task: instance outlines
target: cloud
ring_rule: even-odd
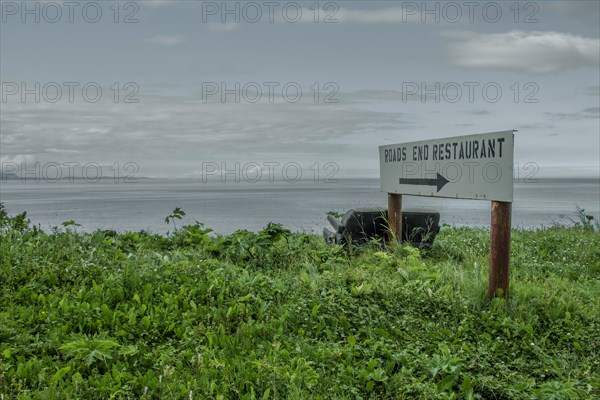
[[[541,11],[544,12],[548,11],[554,13],[559,16],[564,18],[565,15],[568,15],[578,17],[586,17],[598,20],[600,13],[600,2],[594,1],[546,1],[541,4]]]
[[[599,96],[600,94],[600,86],[590,86],[586,88],[586,92],[588,95],[592,95]]]
[[[49,148],[42,150],[47,153],[51,153],[68,154],[77,154],[81,153],[81,151],[73,149],[65,149]]]
[[[518,126],[519,130],[524,130],[528,129],[541,130],[541,129],[546,130],[550,129],[554,129],[557,127],[553,124],[550,124],[546,122],[538,122],[534,123],[530,123],[524,124]]]
[[[235,30],[239,27],[240,24],[235,22],[227,22],[223,23],[208,23],[206,24],[206,28],[208,31],[222,33],[226,33],[231,32]]]
[[[185,40],[186,39],[182,36],[176,35],[157,35],[153,37],[148,39],[147,42],[154,44],[166,46],[171,46],[178,45],[184,42]]]
[[[472,115],[489,115],[492,113],[486,110],[466,110],[462,112],[465,113]]]
[[[371,89],[340,93],[340,102],[357,104],[373,102],[395,101],[405,103],[410,102],[433,103],[439,102],[439,99],[443,97],[451,99],[460,99],[468,89],[465,85],[462,86],[456,82],[444,82],[424,81],[422,82],[402,82],[402,89],[406,91]]]
[[[151,7],[161,7],[169,5],[177,5],[178,1],[176,0],[149,0],[144,2],[144,5]]]
[[[138,104],[115,104],[109,97],[96,103],[76,102],[72,104],[63,102],[53,104],[10,102],[3,104],[2,127],[13,135],[20,135],[17,140],[2,143],[2,154],[6,161],[21,160],[23,154],[29,154],[41,162],[93,162],[103,165],[134,163],[140,164],[139,176],[160,175],[171,176],[199,168],[203,161],[219,162],[231,160],[242,162],[290,161],[304,162],[308,165],[355,157],[355,150],[344,152],[340,150],[356,147],[356,141],[371,141],[380,135],[401,131],[406,125],[405,117],[401,113],[364,110],[351,105],[314,103],[311,95],[297,103],[288,103],[277,98],[273,104],[266,99],[256,104],[214,101],[203,102],[201,96],[161,96],[140,94]],[[364,155],[364,145],[358,151]]]
[[[545,114],[555,119],[564,120],[571,120],[573,121],[585,119],[598,119],[597,111],[589,111],[594,109],[590,108],[580,112],[573,113],[557,112],[546,112]],[[598,110],[597,108],[594,110]]]
[[[519,71],[534,74],[545,74],[586,67],[598,68],[600,64],[600,56],[598,50],[600,46],[600,39],[590,38],[572,34],[548,31],[511,31],[506,33],[488,34],[460,31],[446,31],[442,35],[460,40],[447,46],[447,50],[450,64],[470,68],[490,68]]]
[[[339,8],[336,13],[331,9],[324,8],[320,10],[320,15],[327,18],[331,23],[333,19],[343,23],[381,24],[386,23],[394,24],[407,23],[411,23],[432,24],[465,22],[469,20],[468,11],[457,3],[450,5],[448,10],[446,10],[447,5],[441,5],[438,3],[427,6],[422,2],[420,6],[415,2],[404,2],[402,7],[392,7],[373,9],[357,9]],[[309,9],[304,9],[303,15],[311,16],[311,20],[315,12]],[[308,19],[302,19],[308,22]]]
[[[22,103],[17,99],[2,104],[2,162],[78,162],[82,165],[89,162],[110,166],[116,163],[122,166],[132,161],[140,167],[136,176],[180,176],[202,170],[202,162],[230,163],[298,162],[304,167],[318,163],[334,162],[340,165],[340,176],[351,176],[377,166],[377,145],[430,138],[451,132],[469,133],[490,131],[514,115],[491,108],[492,114],[483,118],[465,118],[464,108],[455,108],[435,114],[429,109],[414,112],[409,108],[392,106],[385,112],[369,105],[341,101],[337,104],[314,103],[311,95],[296,103],[287,103],[279,98],[272,104],[265,98],[256,104],[214,101],[204,103],[200,94],[185,96],[160,96],[139,93],[139,104],[114,103],[109,95],[97,103],[74,102],[59,102],[54,104]],[[530,125],[530,133],[522,132],[520,137],[532,139],[520,147],[522,154],[538,162],[553,158],[550,148],[565,148],[566,160],[594,163],[598,160],[597,146],[589,146],[590,140],[597,140],[598,114],[593,111],[593,102],[567,111],[573,113],[516,115],[512,125],[521,130]],[[560,131],[570,134],[540,143],[532,133],[550,133]],[[370,95],[374,98],[397,98],[398,93],[393,91],[360,91],[362,95]],[[483,111],[479,106],[472,113]]]
[[[7,164],[11,163],[18,164],[24,163],[29,164],[33,163],[37,160],[36,159],[35,155],[29,154],[17,154],[13,155],[6,155],[0,156],[0,164]]]
[[[340,93],[341,97],[340,101],[347,103],[358,103],[386,101],[401,101],[409,99],[409,95],[403,95],[402,91],[391,90],[365,89],[352,92],[348,92]]]
[[[406,11],[404,7],[388,7],[390,8],[385,8],[370,10],[356,10],[344,8],[340,8],[337,13],[333,14],[331,18],[336,19],[342,22],[373,23],[401,23],[416,19],[415,15]],[[324,15],[328,14],[326,10],[321,10]]]

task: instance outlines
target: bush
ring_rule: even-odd
[[[239,231],[227,236],[217,235],[199,223],[182,227],[165,237],[143,232],[118,233],[110,230],[79,234],[72,223],[48,234],[28,224],[25,214],[9,218],[0,207],[0,392],[5,399],[26,398],[242,398],[337,398],[510,399],[593,398],[599,396],[600,344],[600,285],[600,234],[587,226],[557,227],[537,231],[517,230],[513,231],[511,299],[489,301],[485,296],[489,250],[489,231],[445,226],[428,253],[396,244],[348,249],[324,244],[318,236],[291,232],[274,223],[257,232]]]

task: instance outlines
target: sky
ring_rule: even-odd
[[[333,174],[337,177],[379,177],[379,145],[515,129],[515,162],[519,175],[594,177],[600,176],[600,15],[599,1],[479,1],[469,2],[345,1],[211,2],[189,1],[36,1],[1,1],[0,68],[2,95],[0,106],[0,162],[5,166],[95,164],[127,174],[130,167],[143,177],[202,177],[208,168],[249,169],[292,163],[300,167],[304,177]]]

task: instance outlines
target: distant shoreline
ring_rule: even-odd
[[[117,183],[136,183],[137,180],[152,181],[199,181],[203,183],[246,183],[253,184],[286,182],[293,183],[282,179],[276,179],[270,180],[266,179],[255,182],[243,180],[235,181],[232,178],[222,182],[220,179],[209,179],[204,182],[202,178],[198,177],[136,177],[128,178],[120,177],[117,179],[111,176],[103,176],[95,178],[75,177],[68,177],[56,179],[46,179],[22,177],[15,175],[0,176],[0,182],[17,181],[42,183],[51,183],[75,181],[79,181],[91,183],[98,181],[114,181]],[[515,182],[515,184],[522,183],[536,183],[536,181],[559,181],[564,180],[586,182],[591,181],[600,182],[600,175],[595,177],[563,176],[565,177],[557,176],[538,177],[526,179],[522,178]],[[367,180],[372,181],[379,180],[379,177],[341,177],[330,180],[332,182],[316,182],[312,179],[298,179],[295,183],[335,183],[339,181]]]

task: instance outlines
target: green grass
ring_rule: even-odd
[[[426,252],[396,244],[347,249],[324,244],[319,236],[290,232],[272,223],[259,233],[240,231],[228,236],[213,235],[200,224],[181,228],[168,236],[107,231],[78,233],[73,223],[47,234],[28,224],[24,215],[8,218],[0,208],[0,396],[4,399],[108,399],[112,398],[177,399],[307,399],[311,398],[386,399],[585,399],[600,398],[600,233],[591,226],[555,227],[537,231],[513,230],[510,301],[486,299],[489,240],[488,230],[444,226],[432,249]]]

